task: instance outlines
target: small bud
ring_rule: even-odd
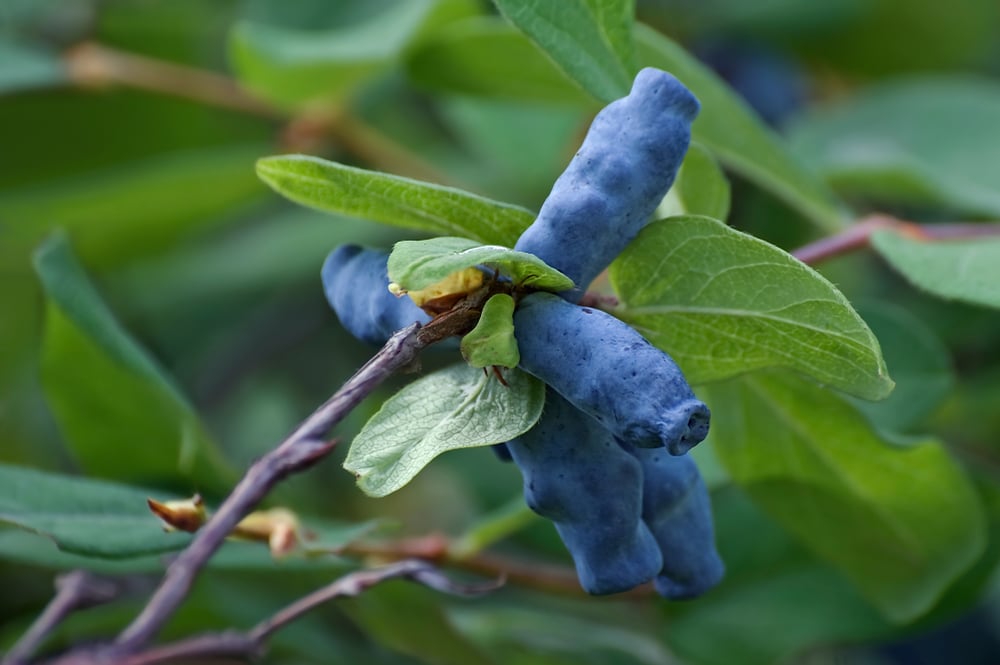
[[[202,497],[197,494],[188,499],[159,502],[151,498],[147,498],[147,504],[150,509],[163,523],[164,530],[168,532],[175,531],[195,532],[207,521],[207,514]]]

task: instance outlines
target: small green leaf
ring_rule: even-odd
[[[171,551],[184,547],[190,539],[188,534],[165,533],[159,520],[150,512],[146,502],[150,492],[124,485],[0,464],[0,521],[46,536],[62,550],[92,557],[122,558]],[[155,496],[162,497],[162,491]]]
[[[257,163],[257,175],[277,192],[298,203],[321,210],[441,235],[459,235],[484,243],[512,245],[536,216],[526,209],[494,201],[456,189],[366,170],[301,155],[261,158]]]
[[[642,64],[655,66],[670,72],[691,89],[702,104],[701,112],[692,127],[692,137],[714,153],[724,165],[773,194],[825,231],[837,231],[845,225],[845,220],[831,194],[820,180],[814,177],[790,152],[785,145],[721,79],[676,43],[646,26],[639,24],[635,28]]]
[[[917,287],[942,298],[997,308],[1000,304],[1000,237],[945,241],[925,241],[911,238],[889,230],[873,233],[871,240],[873,247],[898,271]]]
[[[241,81],[252,90],[276,104],[293,106],[316,99],[336,99],[352,91],[354,87],[391,65],[417,32],[435,3],[431,0],[412,0],[402,3],[376,4],[361,19],[331,2],[328,10],[313,17],[313,24],[308,28],[272,24],[250,20],[239,21],[232,30],[229,39],[230,60]]]
[[[995,120],[1000,116],[1000,84],[988,79],[927,77],[880,85],[803,118],[792,128],[790,140],[798,153],[819,171],[837,190],[847,195],[924,207],[932,205],[962,214],[994,217],[1000,214],[1000,171],[996,167],[996,156],[1000,150],[1000,128]]]
[[[884,301],[875,303],[865,303],[857,309],[880,341],[888,368],[896,382],[896,387],[887,399],[877,402],[852,400],[856,408],[867,416],[878,427],[891,432],[905,431],[927,418],[950,393],[956,381],[947,348],[924,321],[898,306]]]
[[[634,11],[634,0],[562,0],[556,3],[538,2],[534,0],[493,0],[504,17],[526,34],[563,70],[596,98],[606,102],[625,96],[630,89],[633,76],[638,69],[636,62],[636,48],[632,34]]]
[[[692,383],[712,382],[764,367],[787,367],[809,375],[817,380],[866,399],[883,399],[893,388],[877,340],[847,300],[827,279],[778,248],[706,217],[679,217],[649,224],[612,265],[610,277],[621,300],[621,310],[614,313],[640,331],[651,342],[674,356]]]
[[[410,384],[385,402],[355,439],[343,466],[356,475],[361,489],[371,496],[385,496],[404,486],[427,464],[441,453],[462,448],[491,445],[515,438],[532,427],[540,415],[544,400],[544,384],[516,369],[505,373],[507,387],[487,372],[462,364],[429,375]]]
[[[498,17],[482,17],[455,22],[435,32],[409,53],[406,62],[407,74],[415,83],[427,89],[497,99],[590,106],[594,101],[539,51],[527,37]]]
[[[839,568],[854,584],[858,591],[894,622],[907,622],[928,611],[950,584],[979,557],[985,545],[985,515],[971,482],[942,446],[931,439],[909,447],[894,447],[879,437],[866,420],[841,397],[788,374],[767,373],[711,386],[708,396],[713,410],[713,437],[718,455],[733,477],[768,514],[822,558]]]
[[[481,245],[474,240],[452,237],[440,237],[421,241],[403,241],[396,243],[388,261],[388,275],[391,281],[408,291],[416,291],[436,283],[458,271],[483,265],[498,271],[511,278],[516,285],[558,292],[573,288],[572,280],[546,264],[534,255],[494,245]]]
[[[513,298],[505,294],[495,294],[488,300],[474,329],[462,338],[461,345],[461,353],[470,365],[477,368],[495,366],[514,368],[520,363],[520,355],[514,334],[513,315],[515,304]]]
[[[84,468],[92,473],[113,478],[197,479],[202,488],[220,487],[233,477],[189,402],[156,361],[121,327],[75,258],[64,235],[55,235],[38,249],[34,264],[47,296],[47,311],[41,363],[42,380],[48,402],[70,447]]]
[[[730,188],[728,180],[715,159],[707,149],[695,142],[690,145],[673,185],[656,212],[657,218],[682,215],[701,215],[724,221],[728,217],[730,206]]]

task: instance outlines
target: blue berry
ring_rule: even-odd
[[[345,329],[358,339],[370,344],[380,346],[395,332],[415,322],[427,323],[431,318],[407,297],[396,297],[388,291],[389,278],[387,272],[388,253],[349,244],[340,246],[329,255],[324,263],[321,274],[326,297]]]
[[[604,312],[578,306],[551,294],[535,293],[522,299],[515,313],[515,334],[521,357],[520,367],[546,383],[577,408],[588,414],[618,438],[640,447],[666,447],[671,454],[681,455],[706,437],[710,416],[708,408],[694,396],[681,371],[667,354],[653,346],[627,324]]]
[[[577,287],[564,296],[576,303],[588,286],[635,237],[646,223],[670,187],[689,145],[691,124],[700,109],[697,99],[671,74],[647,67],[638,73],[629,95],[610,104],[597,114],[580,149],[554,185],[534,222],[517,241],[515,249],[534,254],[572,279]]]
[[[695,463],[688,455],[672,456],[661,450],[637,448],[625,444],[625,448],[640,462],[643,473],[642,518],[657,541],[662,552],[663,568],[655,578],[654,585],[659,594],[671,599],[688,599],[702,594],[719,583],[724,573],[724,566],[715,547],[713,520],[708,491]]]
[[[581,586],[590,594],[606,594],[626,591],[653,578],[663,567],[659,546],[640,517],[642,501],[642,469],[636,458],[621,448],[610,433],[581,415],[577,409],[549,388],[543,415],[533,429],[505,445],[523,474],[525,502],[535,512],[552,520],[559,534],[573,558]]]

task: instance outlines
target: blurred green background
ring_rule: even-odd
[[[253,174],[256,157],[297,151],[457,187],[536,209],[575,149],[598,105],[501,21],[488,3],[471,0],[268,1],[186,0],[5,0],[0,5],[0,462],[154,488],[166,495],[200,491],[215,503],[237,474],[329,395],[373,352],[343,332],[324,299],[318,276],[326,252],[345,241],[387,247],[404,236],[390,228],[298,208],[270,192]],[[880,424],[903,433],[930,432],[942,437],[977,479],[994,531],[988,550],[927,616],[901,627],[887,622],[829,567],[805,551],[732,487],[707,448],[700,461],[714,491],[720,545],[730,573],[720,590],[689,604],[552,594],[513,585],[485,600],[455,601],[396,583],[313,614],[276,638],[269,662],[502,663],[1000,663],[1000,607],[994,573],[1000,508],[1000,320],[995,309],[934,299],[914,290],[866,252],[822,265],[880,335],[891,372],[912,391],[871,413]],[[638,18],[677,40],[730,82],[859,216],[876,210],[920,221],[980,221],[1000,219],[1000,6],[993,0],[832,0],[818,4],[801,0],[651,0],[638,5]],[[520,475],[482,448],[441,457],[401,492],[380,501],[364,497],[340,466],[344,445],[329,461],[282,486],[270,500],[320,520],[392,519],[398,536],[443,532],[456,537],[520,496]],[[211,627],[247,626],[344,568],[339,561],[284,566],[260,558],[217,567],[167,630],[173,636]],[[76,564],[116,571],[157,569],[159,560],[103,563],[64,556],[41,536],[4,528],[0,537],[0,651],[10,645],[51,597],[53,572]],[[122,372],[108,346],[93,342],[69,312],[78,294],[47,302],[32,263],[33,251],[58,228],[64,230],[80,263],[117,321],[111,347],[135,349],[142,372]],[[734,175],[730,223],[789,250],[817,237],[816,230],[772,196]],[[54,635],[53,648],[113,632],[140,606],[137,599],[75,615]],[[537,562],[569,562],[550,525],[537,520],[496,548]],[[371,398],[335,432],[347,441],[379,404]],[[210,452],[192,461],[188,438]]]

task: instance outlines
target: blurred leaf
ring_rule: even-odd
[[[730,206],[730,187],[727,178],[710,152],[695,141],[690,145],[672,187],[656,212],[657,217],[665,217],[683,215],[701,215],[724,221],[728,217]]]
[[[791,129],[791,140],[800,156],[821,173],[842,194],[921,206],[935,205],[958,213],[981,216],[1000,216],[1000,171],[995,167],[1000,150],[1000,84],[992,80],[967,77],[937,77],[888,83],[872,88],[802,119]]]
[[[364,13],[327,2],[328,11],[314,14],[314,23],[310,28],[281,26],[250,20],[238,21],[230,35],[230,59],[241,81],[263,97],[282,105],[295,105],[319,98],[326,99],[342,97],[363,81],[392,64],[420,27],[435,4],[434,0],[412,0],[401,3],[372,2]]]
[[[495,366],[513,368],[519,364],[520,358],[517,342],[514,336],[513,314],[515,305],[513,298],[509,295],[500,293],[492,296],[485,304],[480,317],[474,329],[464,336],[461,341],[461,353],[470,366],[480,368]]]
[[[607,103],[628,94],[634,74],[638,69],[636,62],[636,48],[632,34],[635,0],[563,0],[557,3],[541,3],[534,0],[492,0],[503,16],[527,35],[564,71],[597,99]]]
[[[955,379],[948,350],[924,322],[904,309],[888,302],[881,301],[877,303],[866,303],[857,309],[879,340],[888,367],[896,383],[895,389],[885,400],[878,402],[852,400],[855,407],[864,414],[877,426],[889,431],[904,431],[923,420],[944,400],[953,388]]]
[[[784,144],[720,78],[676,43],[640,23],[636,28],[641,63],[658,67],[670,72],[691,89],[701,103],[701,112],[692,127],[693,138],[711,151],[729,168],[773,194],[825,231],[836,231],[844,225],[844,219],[830,193],[821,182],[793,157]]]
[[[1000,238],[978,238],[966,240],[942,241],[926,241],[912,238],[887,230],[875,232],[871,238],[872,246],[898,271],[917,287],[939,297],[995,308],[1000,306]]]
[[[386,647],[411,656],[421,662],[433,665],[494,665],[498,662],[490,654],[463,636],[451,623],[435,594],[427,589],[402,581],[391,581],[371,588],[356,597],[344,600],[341,605],[349,616],[369,635]]]
[[[110,478],[137,479],[195,479],[202,488],[220,487],[232,477],[189,402],[156,361],[118,323],[74,257],[65,236],[59,234],[49,239],[35,254],[35,267],[47,295],[47,311],[41,363],[42,378],[48,402],[73,453],[88,472]]]
[[[57,54],[35,46],[12,40],[0,33],[0,95],[64,84],[67,79],[67,73],[61,60]]]
[[[523,208],[493,201],[460,190],[383,173],[369,171],[311,157],[291,155],[262,158],[256,163],[259,177],[279,193],[298,203],[324,211],[362,218],[439,235],[460,235],[485,243],[512,246],[521,233],[534,220],[534,214]]]
[[[449,132],[456,136],[458,143],[480,169],[474,173],[482,179],[472,181],[473,170],[462,170],[462,180],[475,186],[477,191],[491,192],[503,200],[536,202],[543,199],[569,158],[568,147],[575,148],[581,137],[579,133],[587,120],[585,111],[578,108],[526,102],[513,102],[468,96],[450,95],[437,98],[437,105],[447,124]]]
[[[743,487],[762,509],[824,559],[835,565],[853,582],[858,591],[894,622],[907,622],[928,611],[952,582],[979,557],[985,545],[985,521],[982,507],[968,478],[940,445],[930,439],[907,448],[895,448],[883,441],[860,414],[835,394],[786,374],[773,373],[746,377],[711,387],[710,397],[713,408],[713,438],[717,452],[736,483]]]
[[[403,241],[396,243],[388,261],[388,273],[390,280],[407,290],[419,290],[441,281],[453,273],[480,265],[498,270],[518,285],[553,291],[561,291],[573,288],[573,281],[531,254],[493,245],[481,246],[474,240],[452,237],[439,237],[420,241]]]
[[[506,663],[532,662],[549,665],[554,657],[563,656],[567,659],[554,661],[559,663],[594,664],[627,663],[631,665],[663,665],[673,662],[663,645],[650,634],[650,626],[643,622],[637,624],[634,613],[619,605],[605,616],[585,616],[569,611],[555,611],[538,603],[531,604],[523,602],[515,606],[476,604],[458,608],[450,614],[459,629],[480,644],[485,644]],[[526,652],[536,656],[534,660],[512,660],[515,656]]]
[[[689,662],[705,665],[769,665],[780,662],[797,662],[793,656],[822,645],[873,639],[891,632],[892,628],[835,569],[816,560],[790,540],[789,536],[763,515],[735,488],[712,494],[720,552],[727,565],[727,571],[721,585],[701,598],[664,607],[666,628],[662,631],[671,650]]]
[[[196,225],[219,224],[220,217],[261,198],[264,192],[252,172],[252,163],[265,149],[263,143],[212,148],[164,155],[123,164],[91,174],[8,191],[0,195],[0,217],[11,222],[8,237],[14,242],[7,249],[16,251],[25,245],[37,243],[45,232],[55,227],[65,227],[74,233],[81,254],[98,262],[125,261],[152,248],[159,248],[177,239]]]
[[[649,341],[671,354],[694,384],[715,381],[764,367],[787,367],[865,399],[882,399],[893,389],[876,339],[842,294],[821,275],[774,246],[705,217],[678,217],[649,224],[612,265],[610,276],[622,306],[615,314],[638,329]]]
[[[820,60],[833,70],[838,70],[850,77],[869,77],[935,70],[967,70],[990,61],[994,57],[1000,23],[1000,5],[993,0],[958,0],[948,3],[931,0],[839,0],[835,3],[807,3],[821,21],[826,4],[844,4],[843,9],[853,9],[848,21],[840,21],[837,29],[831,29],[830,22],[809,33],[793,28],[786,29],[781,37],[797,46],[807,59]]]
[[[166,534],[159,520],[149,511],[146,502],[149,492],[128,486],[17,467],[0,465],[0,520],[48,537],[62,550],[93,557],[120,558],[171,551],[184,547],[190,539],[187,534]]]
[[[408,385],[385,402],[354,440],[344,463],[345,469],[357,475],[359,488],[371,496],[385,496],[404,486],[435,457],[450,450],[496,444],[515,438],[532,427],[540,415],[544,401],[544,385],[529,375],[516,369],[505,372],[506,386],[491,374],[461,363],[424,377]]]
[[[529,39],[500,18],[484,17],[456,22],[432,34],[406,57],[407,75],[418,84],[428,89],[509,100],[571,104],[579,106],[593,105],[593,100],[539,51]]]

